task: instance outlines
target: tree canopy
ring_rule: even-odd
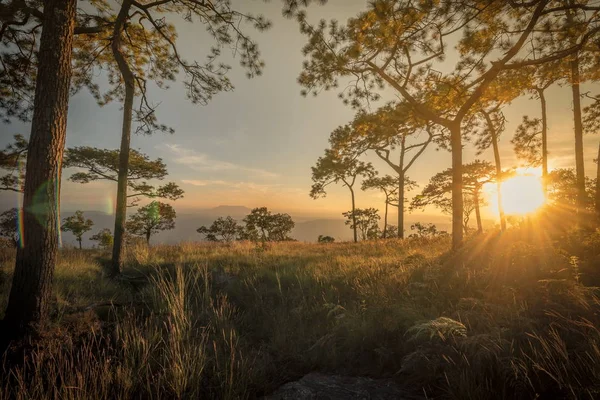
[[[128,185],[131,191],[127,196],[130,201],[129,206],[136,206],[142,197],[176,200],[183,197],[184,192],[176,183],[172,182],[159,186],[152,185],[147,181],[156,180],[162,181],[168,174],[166,166],[161,158],[151,160],[147,155],[132,149],[130,153],[128,173]],[[67,150],[63,165],[66,168],[80,168],[86,170],[72,174],[68,179],[74,182],[85,184],[94,181],[103,180],[118,181],[119,159],[119,150],[110,150],[84,146],[71,148]]]
[[[94,224],[91,219],[85,219],[82,211],[78,210],[75,214],[69,217],[65,218],[61,226],[61,230],[67,232],[71,232],[75,236],[81,250],[82,247],[82,239],[84,234],[92,229],[92,227]]]
[[[230,215],[225,218],[219,216],[209,227],[203,226],[197,229],[197,232],[205,236],[205,240],[216,242],[224,242],[228,243],[236,240],[239,236],[241,227]]]
[[[175,229],[175,223],[176,213],[171,205],[153,200],[152,202],[138,209],[135,214],[131,215],[128,220],[126,226],[129,233],[136,236],[144,237],[149,245],[151,236],[161,231]]]
[[[265,207],[255,208],[244,218],[245,228],[240,238],[256,241],[283,241],[290,240],[289,234],[295,225],[290,215],[283,213],[278,213],[274,214]]]

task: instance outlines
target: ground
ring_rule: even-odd
[[[597,289],[600,254],[600,232],[573,232],[550,239],[524,227],[472,237],[461,251],[450,252],[448,238],[385,240],[357,243],[312,244],[293,242],[265,244],[241,243],[226,244],[186,243],[177,246],[131,247],[126,269],[119,280],[108,279],[102,272],[109,255],[99,250],[62,249],[56,273],[51,326],[38,338],[14,345],[6,356],[0,376],[0,398],[249,398],[271,394],[280,386],[310,373],[358,376],[393,381],[406,390],[430,398],[531,398],[535,397],[594,398],[600,395],[600,340]],[[5,250],[1,255],[0,311],[5,307],[15,251]]]

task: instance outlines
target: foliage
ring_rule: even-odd
[[[0,214],[0,237],[8,240],[12,246],[17,247],[19,243],[20,237],[18,228],[19,222],[19,216],[20,210],[16,208],[11,209],[7,210]]]
[[[28,141],[21,135],[14,135],[14,142],[7,145],[4,150],[0,150],[0,169],[8,172],[4,175],[0,177],[0,191],[5,190],[19,192],[23,192],[24,176],[24,166],[23,162],[27,155]]]
[[[128,220],[126,226],[129,233],[136,236],[145,237],[147,245],[149,244],[151,236],[161,231],[174,229],[175,223],[176,213],[172,206],[168,204],[156,201],[152,202],[138,209],[135,214],[131,215]]]
[[[525,115],[521,124],[517,128],[515,135],[511,141],[514,147],[514,151],[518,158],[526,161],[528,165],[537,166],[541,164],[542,160],[542,140],[541,136],[542,132],[542,120],[538,118],[534,118],[532,119]]]
[[[318,238],[317,242],[320,243],[331,243],[335,242],[335,238],[332,237],[327,235],[319,235]]]
[[[410,237],[433,238],[439,236],[445,235],[448,233],[445,231],[438,231],[438,230],[435,224],[430,223],[424,224],[426,223],[417,222],[411,225],[411,230],[415,230],[417,232],[410,235]]]
[[[215,220],[210,227],[202,226],[196,230],[199,233],[205,235],[206,240],[216,242],[231,242],[237,239],[241,228],[233,218],[228,215],[226,218],[220,217]]]
[[[130,206],[136,206],[139,202],[141,197],[160,198],[175,200],[182,198],[184,193],[174,181],[157,187],[146,182],[153,179],[162,180],[168,175],[167,168],[161,158],[152,161],[147,155],[132,149],[130,153],[128,171],[128,185],[132,192],[127,195],[131,201]],[[64,168],[80,168],[87,171],[74,173],[69,179],[74,182],[85,184],[93,181],[106,180],[117,182],[119,166],[119,150],[107,150],[84,146],[82,147],[75,147],[67,150],[63,164]]]
[[[82,247],[82,238],[85,233],[91,230],[94,224],[91,219],[85,219],[82,211],[78,210],[75,214],[69,217],[65,218],[61,226],[61,230],[67,232],[71,232],[75,236],[80,248]]]
[[[548,200],[552,203],[568,208],[574,208],[577,203],[577,181],[574,169],[570,168],[558,168],[550,171],[548,178]],[[595,180],[586,177],[586,191],[587,197],[585,202],[588,208],[593,208],[595,196],[596,186]]]
[[[111,248],[113,244],[113,240],[114,240],[111,230],[107,228],[104,228],[94,235],[90,237],[90,240],[98,242],[98,246],[101,248],[106,250]]]
[[[283,213],[278,213],[274,214],[265,207],[255,208],[243,219],[245,226],[240,238],[253,241],[273,242],[290,240],[289,234],[295,225],[290,215]]]
[[[377,209],[372,208],[362,209],[358,208],[353,211],[348,211],[341,214],[346,218],[345,224],[350,226],[351,229],[357,228],[361,235],[361,240],[376,239],[379,237],[379,231],[378,222],[380,219]]]
[[[312,167],[312,178],[314,183],[311,189],[310,196],[315,199],[326,195],[326,187],[331,184],[336,184],[341,182],[351,190],[359,176],[372,176],[374,172],[371,164],[360,161],[354,156],[350,156],[327,148],[323,157],[319,157],[315,166]]]

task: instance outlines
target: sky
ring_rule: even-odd
[[[316,97],[302,97],[296,80],[302,68],[303,56],[300,51],[307,38],[300,34],[297,22],[281,17],[281,2],[233,1],[250,9],[255,14],[263,14],[274,23],[267,32],[250,32],[260,48],[266,67],[262,76],[246,80],[243,70],[233,61],[229,76],[236,89],[232,92],[220,93],[206,106],[194,105],[186,99],[183,85],[174,82],[169,90],[151,89],[150,96],[152,101],[160,104],[157,113],[159,121],[176,129],[174,134],[157,133],[151,136],[132,136],[132,146],[154,158],[160,157],[167,165],[169,173],[167,180],[176,182],[186,191],[185,197],[173,204],[180,213],[222,205],[263,206],[294,215],[337,216],[351,207],[347,187],[330,187],[326,198],[314,200],[308,196],[311,185],[311,168],[327,146],[330,131],[352,120],[355,112],[339,100],[336,92],[324,92]],[[100,108],[91,95],[83,90],[70,100],[67,133],[67,147],[86,146],[114,149],[119,147],[122,117],[120,105],[115,103]],[[546,92],[548,101],[550,168],[574,166],[573,141],[572,99],[569,87],[553,87]],[[91,210],[113,213],[116,184],[109,182],[96,182],[85,185],[73,183],[67,179],[74,171],[66,170],[63,175],[62,192],[62,211]],[[507,123],[501,142],[501,154],[504,168],[517,164],[510,141],[523,114],[539,117],[539,106],[537,101],[522,97],[504,109]],[[185,58],[202,60],[210,44],[201,24],[177,23],[178,45]],[[310,20],[334,18],[343,21],[365,9],[367,2],[362,0],[329,0],[328,5],[310,7],[307,11]],[[423,187],[432,175],[450,166],[449,152],[430,149],[414,165],[408,174]],[[599,139],[597,135],[585,135],[586,174],[595,175],[595,159]],[[0,125],[0,146],[7,144],[15,133],[29,134],[29,124],[14,122],[8,125]],[[371,191],[357,193],[357,207],[375,207],[383,210],[383,196]],[[465,163],[477,158],[493,161],[491,150],[478,157],[468,145],[464,153]],[[0,206],[7,209],[18,200],[13,193],[0,193]],[[365,160],[372,161],[382,175],[393,172],[371,155]],[[598,85],[583,85],[582,91],[600,92]],[[453,69],[452,57],[448,57],[446,68]]]

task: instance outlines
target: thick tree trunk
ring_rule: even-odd
[[[538,93],[540,100],[541,105],[542,127],[542,181],[544,196],[547,197],[548,193],[548,160],[547,137],[548,130],[547,119],[547,108],[546,101],[543,89],[538,89]]]
[[[125,84],[125,98],[123,108],[123,121],[122,126],[117,191],[113,251],[111,264],[110,275],[115,276],[120,274],[124,258],[124,239],[127,205],[128,171],[133,105],[135,90],[135,78],[121,51],[121,32],[123,28],[125,19],[127,17],[131,4],[131,0],[125,0],[123,3],[115,24],[112,46],[113,55],[118,65]]]
[[[405,176],[404,172],[399,172],[398,199],[398,236],[400,239],[404,239],[404,208],[405,186],[404,188],[405,182]]]
[[[463,216],[462,175],[463,166],[462,165],[462,147],[461,128],[459,123],[455,123],[450,129],[451,135],[452,165],[452,248],[457,249],[461,246],[463,239],[463,231],[462,220]]]
[[[72,50],[76,8],[76,0],[49,0],[44,3],[43,28],[38,56],[38,66],[33,115],[26,168],[26,176],[23,201],[23,229],[21,241],[25,245],[18,248],[13,280],[5,316],[5,332],[17,334],[28,328],[36,328],[42,324],[47,314],[59,241],[59,226],[60,222],[59,209],[61,169],[66,133],[71,67]]]
[[[355,195],[353,189],[349,185],[349,189],[351,193],[352,205],[352,212],[353,230],[353,234],[354,242],[356,243],[358,242],[357,229],[356,223],[355,208]]]
[[[600,218],[600,144],[599,142],[597,161],[597,169],[596,184],[595,205],[595,209],[599,220]]]
[[[474,195],[475,209],[476,216],[477,230],[479,234],[483,233],[483,229],[480,210],[480,199],[479,194],[477,191]]]

